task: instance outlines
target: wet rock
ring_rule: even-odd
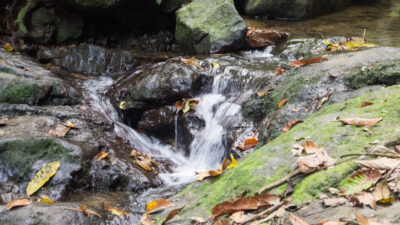
[[[147,111],[143,113],[141,118],[138,123],[137,128],[145,132],[156,134],[162,136],[171,136],[174,132],[175,126],[174,122],[176,114],[176,109],[172,106],[165,106],[163,107]]]
[[[291,19],[296,20],[309,18],[333,12],[342,9],[352,4],[352,0],[339,0],[341,1],[333,0],[322,1],[316,0],[297,0],[293,1],[289,0],[267,0],[263,1],[259,0],[239,0],[237,5],[240,5],[243,10],[245,14],[249,15],[258,16],[266,16],[273,17],[279,19]]]
[[[130,52],[122,50],[113,50],[94,45],[81,44],[77,46],[71,46],[60,49],[44,49],[38,52],[38,60],[44,62],[50,62],[70,72],[94,76],[107,76],[114,77],[134,68],[135,62],[133,56]]]
[[[76,104],[80,102],[80,94],[72,87],[57,77],[48,70],[42,67],[28,58],[20,55],[16,55],[8,53],[3,50],[0,50],[0,58],[5,59],[4,63],[0,63],[0,103],[11,103],[16,104],[20,103],[32,105],[39,105],[46,104],[57,105]]]
[[[193,53],[212,53],[236,50],[243,46],[247,29],[246,23],[245,23],[236,10],[232,2],[228,0],[195,0],[176,11],[176,24],[175,35],[176,41],[182,51]]]
[[[179,9],[185,2],[185,0],[163,0],[161,6],[163,11],[167,13],[172,13]]]
[[[135,124],[140,118],[141,112],[165,105],[172,105],[175,101],[194,96],[211,87],[213,77],[190,65],[185,64],[175,59],[150,67],[145,67],[124,76],[120,78],[110,90],[109,95],[114,105],[119,109],[120,102],[126,101],[126,107],[123,112],[126,118],[131,124]]]
[[[53,9],[48,9],[44,7],[41,7],[32,13],[31,20],[31,28],[30,35],[35,43],[41,44],[45,44],[50,42],[53,38],[55,34],[56,30],[54,23],[56,17],[55,14],[55,10]]]
[[[177,132],[176,143],[175,143],[178,150],[178,151],[183,152],[185,156],[190,156],[190,146],[193,140],[196,135],[199,135],[199,132],[204,129],[205,125],[206,125],[204,120],[197,115],[192,112],[182,114],[178,117],[177,122]]]
[[[259,29],[249,28],[248,32],[247,33],[247,42],[250,47],[255,48],[260,48],[269,46],[274,45],[278,45],[287,40],[288,36],[288,34],[283,32],[274,31],[266,29]]]
[[[77,13],[71,12],[67,12],[69,13],[59,13],[57,16],[55,23],[56,29],[57,31],[56,40],[58,44],[68,42],[66,41],[76,40],[81,36],[83,29],[84,22],[80,15]]]

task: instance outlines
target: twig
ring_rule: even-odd
[[[348,157],[353,156],[379,156],[391,158],[400,158],[400,155],[389,154],[379,153],[352,153],[350,154],[346,154],[341,156],[340,158]]]
[[[390,174],[394,172],[396,169],[400,167],[400,163],[397,164],[397,165],[385,174],[384,178],[387,180],[389,178]]]
[[[246,220],[242,221],[241,220],[241,224],[244,224],[252,221],[257,220],[269,215],[270,214],[277,210],[284,205],[288,203],[288,201],[282,201],[282,202],[274,206],[273,207],[261,212],[260,213],[249,216]]]
[[[256,193],[261,194],[271,189],[279,186],[285,183],[292,178],[297,175],[301,173],[298,169],[296,170],[285,177],[269,185],[263,187]]]

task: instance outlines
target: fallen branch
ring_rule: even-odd
[[[277,210],[281,207],[289,202],[290,201],[282,201],[282,202],[268,209],[257,214],[252,215],[247,218],[246,220],[242,221],[241,220],[241,224],[246,224],[246,223],[254,221],[262,218],[269,215]]]
[[[376,157],[378,156],[392,158],[400,158],[400,155],[389,154],[379,153],[353,153],[349,154],[346,154],[341,156],[340,158],[348,157],[353,156],[376,156]]]
[[[269,190],[279,186],[287,182],[292,178],[295,176],[296,176],[301,173],[298,169],[296,170],[285,177],[269,185],[262,187],[257,193],[257,194],[261,194]]]

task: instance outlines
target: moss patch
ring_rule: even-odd
[[[386,141],[395,140],[400,137],[400,86],[393,86],[339,103],[333,104],[305,119],[303,123],[296,126],[287,133],[281,135],[274,140],[241,159],[238,166],[218,177],[201,183],[196,182],[185,189],[182,193],[177,195],[176,198],[190,204],[184,210],[183,214],[209,217],[212,207],[219,203],[240,195],[243,191],[247,190],[253,193],[263,186],[270,184],[290,173],[292,164],[295,160],[290,151],[297,138],[308,138],[327,150],[330,156],[338,159],[340,155],[355,152],[362,152],[375,140],[379,140],[383,143]],[[318,172],[310,175],[298,183],[295,191],[294,202],[299,203],[316,198],[319,193],[326,191],[329,186],[335,187],[340,181],[355,169],[355,165],[351,162],[340,164],[329,170]],[[338,117],[343,118],[349,117],[372,118],[384,117],[383,121],[377,124],[370,130],[371,134],[358,127],[343,125],[338,121]],[[373,101],[373,105],[363,108],[359,108],[359,103],[366,100]],[[284,185],[271,192],[280,193],[284,190]]]
[[[0,103],[5,103],[5,102],[9,103],[18,104],[37,104],[38,99],[42,90],[37,84],[34,84],[19,80],[13,80],[4,88],[1,90],[0,88]]]

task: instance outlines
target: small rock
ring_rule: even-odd
[[[247,41],[249,46],[253,48],[260,48],[274,45],[278,45],[287,40],[288,36],[288,34],[283,32],[274,31],[266,29],[261,29],[249,28],[248,32],[247,33]]]

